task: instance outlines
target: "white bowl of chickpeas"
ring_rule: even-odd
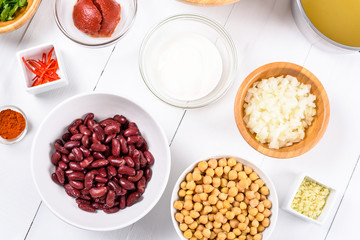
[[[172,221],[176,231],[181,239],[187,239],[194,240],[198,239],[235,240],[261,240],[269,238],[276,224],[278,213],[278,200],[276,191],[274,185],[268,176],[256,166],[250,162],[237,157],[225,156],[218,156],[201,161],[191,165],[183,172],[177,181],[173,190],[171,200],[171,207]]]

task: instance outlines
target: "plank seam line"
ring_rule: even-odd
[[[184,112],[180,120],[178,125],[172,138],[170,142],[169,146],[171,146],[174,139],[177,133],[182,122],[187,111],[188,110],[184,110]]]
[[[100,74],[100,75],[93,89],[93,91],[95,91],[97,87],[104,72],[105,71],[108,64],[115,49],[117,45],[118,44],[115,44],[108,58],[102,71]]]
[[[35,15],[30,19],[30,20],[26,27],[26,28],[18,43],[17,48],[19,47],[23,40],[28,30],[28,29],[30,26],[33,20]]]
[[[346,194],[351,181],[356,170],[359,164],[360,160],[360,154],[355,165],[352,172],[345,189],[342,196],[339,204],[336,210],[335,214],[333,218],[326,234],[324,240],[326,240],[329,234],[335,220],[337,216],[337,214],[342,204],[344,198]]]
[[[33,223],[34,222],[40,208],[42,204],[42,201],[40,201],[40,202],[37,209],[35,214],[29,227],[24,238],[24,240],[26,239],[32,227]]]
[[[232,6],[226,19],[224,24],[224,28],[226,26],[230,18],[230,16],[231,16],[236,4],[232,4]]]

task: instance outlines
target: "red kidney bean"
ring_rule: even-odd
[[[125,137],[135,136],[140,134],[140,132],[138,128],[129,128],[125,130],[123,134]]]
[[[90,156],[84,159],[84,160],[79,163],[82,168],[87,168],[94,160],[93,156]]]
[[[135,164],[133,159],[131,157],[127,156],[125,156],[124,159],[127,165],[128,166],[132,168],[134,168]]]
[[[59,181],[57,177],[56,173],[52,173],[51,177],[53,181],[57,184],[62,185]]]
[[[138,192],[134,192],[132,193],[127,197],[126,202],[126,206],[128,207],[133,205],[141,196],[142,195]]]
[[[72,149],[72,155],[73,153],[75,157],[75,161],[79,161],[78,162],[83,160],[83,154],[81,150],[79,149],[81,148],[76,148],[78,147]]]
[[[92,137],[91,139],[93,144],[101,144],[101,142],[98,138],[95,132],[94,134],[93,132]]]
[[[75,161],[75,155],[73,153],[69,153],[68,157],[69,161]]]
[[[89,130],[93,131],[95,126],[96,125],[97,125],[96,121],[92,120],[94,119],[89,119],[87,122],[86,126],[87,126]]]
[[[101,183],[106,183],[108,180],[106,177],[96,176],[95,177],[95,181]]]
[[[82,139],[83,135],[84,134],[79,133],[78,134],[72,135],[70,139],[72,141],[77,141]]]
[[[90,140],[89,136],[86,135],[85,134],[81,140],[82,145],[87,148],[91,147],[90,146]]]
[[[73,126],[69,128],[68,130],[71,134],[75,135],[73,134],[76,134],[80,132],[78,131],[76,126]]]
[[[89,113],[85,116],[84,121],[84,125],[88,125],[87,124],[88,121],[93,119],[94,118],[94,114],[93,113]]]
[[[132,157],[133,157],[134,151],[135,150],[137,150],[133,144],[128,144],[128,155]]]
[[[84,186],[83,182],[70,180],[69,183],[73,188],[78,189],[80,190],[84,188]]]
[[[108,185],[109,189],[114,191],[118,197],[122,192],[121,191],[121,188],[119,184],[113,180],[110,180],[107,185]]]
[[[98,175],[105,178],[107,177],[107,172],[105,168],[103,167],[99,169],[98,170]]]
[[[80,133],[84,135],[91,136],[92,132],[88,129],[89,128],[84,125],[80,125],[79,128]]]
[[[119,140],[114,138],[115,139],[112,139],[111,147],[112,146],[111,152],[113,156],[118,157],[120,155],[121,151],[121,145]]]
[[[71,136],[72,135],[68,132],[62,135],[63,142],[64,141],[66,142],[70,140]]]
[[[120,196],[126,195],[128,191],[124,188],[121,188]]]
[[[142,152],[139,151],[140,157],[140,167],[143,168],[147,166],[147,161]]]
[[[105,133],[103,128],[97,124],[95,125],[94,126],[93,131],[96,133],[97,137],[101,142],[105,140]]]
[[[112,140],[113,139],[116,137],[116,134],[111,134],[113,135],[108,135],[105,140],[104,142],[105,144],[109,144]]]
[[[121,115],[115,115],[113,118],[113,119],[123,125],[128,123],[128,122],[127,118]]]
[[[64,147],[57,142],[55,142],[54,146],[56,150],[60,152],[61,153],[65,154],[69,154],[69,151]]]
[[[142,194],[143,193],[144,193],[146,186],[146,180],[144,176],[137,182],[137,191]]]
[[[138,170],[140,169],[140,159],[141,155],[140,157],[140,152],[136,149],[134,152],[132,159],[133,159],[135,165],[135,169]]]
[[[63,154],[61,156],[61,160],[66,163],[69,163],[70,161],[67,155]]]
[[[87,200],[91,200],[90,196],[87,196],[91,193],[89,193],[89,189],[85,188],[80,191],[81,193],[80,199],[81,198]]]
[[[145,175],[147,183],[148,182],[150,181],[152,176],[152,172],[151,168],[147,167],[145,170]]]
[[[127,139],[128,146],[130,144],[136,144],[140,143],[139,147],[141,147],[142,143],[143,143],[143,139],[142,137],[138,135],[139,136],[129,136]]]
[[[69,165],[70,169],[71,169],[75,171],[82,171],[85,169],[81,167],[79,163],[74,162],[70,162]]]
[[[120,209],[121,208],[115,207],[111,208],[103,208],[103,210],[104,212],[109,214],[118,212]]]
[[[148,150],[148,145],[145,139],[144,139],[143,143],[140,149],[142,152],[143,152]]]
[[[81,146],[80,149],[82,153],[85,158],[90,156],[91,154],[91,153],[85,146]]]
[[[93,208],[98,209],[102,209],[103,208],[103,204],[95,202],[91,204]]]
[[[125,165],[125,160],[122,158],[112,158],[110,157],[108,158],[110,165],[117,167],[119,167]]]
[[[138,128],[136,123],[134,122],[129,122],[128,127],[129,128]]]
[[[95,210],[91,205],[87,204],[80,203],[79,205],[78,203],[78,207],[83,210],[89,212],[95,212]]]
[[[152,165],[154,162],[154,158],[152,154],[148,151],[146,151],[143,153],[147,161],[147,163],[148,165]]]
[[[119,181],[121,187],[127,190],[134,190],[136,188],[134,183],[124,178],[120,178]]]
[[[72,173],[77,172],[71,169],[67,169],[65,172],[65,175],[68,176]]]
[[[93,198],[97,198],[101,197],[105,195],[107,191],[107,188],[105,187],[98,187],[96,188],[92,188],[89,190],[90,194]]]
[[[140,180],[143,175],[143,171],[141,170],[137,171],[137,172],[135,176],[129,176],[127,179],[132,182],[136,182]]]
[[[112,152],[111,154],[111,148],[108,146],[106,146],[106,149],[103,153],[104,156],[107,157],[111,156]]]
[[[66,149],[72,149],[76,147],[80,147],[81,144],[80,141],[69,141],[65,143],[64,146]]]
[[[101,159],[97,160],[91,163],[91,167],[95,168],[99,168],[105,166],[109,164],[109,161],[105,159]]]
[[[69,180],[78,181],[84,181],[85,176],[83,172],[79,172],[75,171],[76,172],[73,172],[68,175],[67,176]]]
[[[93,157],[96,159],[105,159],[105,156],[101,153],[97,152],[93,152]]]
[[[104,133],[107,135],[116,134],[120,132],[120,125],[113,124],[109,124],[111,125],[106,126],[104,130]]]
[[[96,183],[96,187],[98,188],[101,187],[105,187],[106,185],[106,183]]]
[[[125,165],[123,165],[118,168],[118,172],[119,174],[123,174],[131,176],[135,176],[136,174],[136,173],[135,169]]]
[[[120,209],[124,209],[126,206],[126,196],[121,196],[120,199],[119,207]]]
[[[76,119],[70,126],[69,124],[68,130],[71,128],[75,128],[79,127],[79,124],[80,126],[83,122],[83,120],[81,119]]]
[[[90,205],[90,201],[84,199],[78,198],[75,200],[77,204],[81,204],[79,203],[84,204]]]
[[[121,152],[124,154],[128,154],[128,147],[127,142],[124,137],[120,136],[119,139],[121,147]]]
[[[65,180],[65,175],[64,170],[63,170],[59,167],[57,167],[55,173],[60,184],[64,184]]]
[[[61,158],[61,153],[57,151],[52,155],[51,160],[51,162],[56,166]]]
[[[74,188],[69,184],[65,184],[64,187],[67,194],[72,197],[76,197],[76,198],[80,196],[80,192],[79,190]]]
[[[105,119],[99,122],[99,125],[104,128],[108,125],[112,124],[113,123],[120,124],[111,118],[106,118],[108,119]]]
[[[117,175],[117,171],[115,167],[110,165],[111,166],[107,166],[107,170],[109,178],[114,177]]]
[[[114,206],[115,199],[116,195],[114,191],[110,190],[109,190],[106,197],[106,206],[110,208]]]
[[[58,164],[59,168],[63,169],[61,170],[65,170],[69,167],[68,166],[65,162],[61,161],[59,161]]]
[[[63,142],[59,139],[55,140],[54,146],[56,142],[58,144],[60,144],[58,145],[63,146]]]
[[[94,200],[96,203],[105,204],[105,197],[104,199],[105,196],[106,195],[102,196],[104,197],[96,198]]]
[[[102,144],[92,144],[91,147],[92,150],[96,152],[102,152],[106,151],[106,145]]]

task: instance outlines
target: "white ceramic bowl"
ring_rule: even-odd
[[[49,91],[63,87],[68,85],[68,82],[66,74],[65,67],[63,63],[62,57],[58,48],[58,47],[51,43],[48,43],[40,45],[34,47],[22,50],[16,53],[17,57],[18,63],[22,71],[22,74],[24,79],[24,83],[26,91],[32,94],[37,94]],[[51,82],[32,87],[33,82],[32,79],[34,78],[35,74],[30,71],[23,62],[22,57],[26,60],[31,58],[32,59],[42,59],[43,53],[48,53],[54,46],[54,51],[52,56],[56,58],[58,62],[59,68],[57,71],[57,73],[60,78],[58,80]]]
[[[322,181],[318,181],[313,178],[314,177],[309,177],[309,175],[305,173],[302,173],[297,179],[294,183],[289,194],[285,200],[283,205],[282,208],[288,212],[306,221],[313,222],[313,223],[322,224],[328,219],[330,211],[331,211],[334,206],[335,200],[336,202],[336,197],[337,193],[335,189],[328,186],[329,185],[324,185]],[[326,201],[326,203],[320,215],[317,219],[313,219],[294,210],[291,206],[291,204],[302,182],[305,178],[314,181],[323,186],[324,186],[330,190],[330,193]]]
[[[27,118],[24,112],[19,108],[15,106],[11,105],[0,106],[0,112],[4,110],[10,109],[11,110],[15,111],[19,113],[23,116],[25,120],[25,124],[26,124],[24,129],[20,135],[13,139],[5,139],[0,136],[0,143],[8,145],[16,143],[22,140],[26,134],[27,132],[28,127],[28,123]]]
[[[80,228],[98,231],[108,231],[122,228],[134,223],[143,217],[153,208],[160,198],[164,191],[169,177],[171,161],[168,141],[162,129],[150,115],[141,107],[134,102],[117,95],[102,93],[90,93],[79,95],[71,98],[60,104],[51,111],[45,119],[39,128],[34,139],[31,156],[31,165],[33,178],[37,189],[43,201],[52,212],[64,221]],[[96,119],[102,119],[119,114],[126,116],[131,121],[136,122],[143,136],[147,141],[149,145],[149,149],[155,157],[155,162],[152,168],[153,173],[152,178],[148,184],[142,198],[132,206],[113,214],[107,214],[102,211],[98,211],[95,213],[90,213],[79,209],[74,198],[69,197],[65,192],[64,188],[54,183],[51,178],[51,174],[55,169],[50,160],[50,156],[54,151],[53,144],[56,139],[60,138],[65,131],[68,125],[77,118],[82,117],[89,112],[93,112]]]
[[[263,240],[269,239],[275,227],[277,221],[278,215],[278,199],[275,187],[273,183],[269,177],[258,167],[252,163],[239,157],[223,155],[224,156],[216,156],[208,158],[201,160],[202,161],[206,161],[213,158],[217,159],[224,158],[228,158],[232,157],[236,159],[236,161],[242,163],[243,165],[252,167],[253,169],[258,175],[265,183],[265,185],[269,188],[270,192],[268,199],[272,202],[272,206],[271,210],[272,214],[270,217],[270,223],[269,227],[264,230],[263,235]],[[187,240],[183,235],[182,231],[179,229],[179,225],[174,216],[177,211],[173,206],[174,201],[179,200],[178,193],[180,189],[180,184],[185,178],[186,174],[193,170],[197,165],[201,161],[191,164],[188,168],[187,167],[184,171],[180,176],[175,184],[171,197],[170,208],[172,222],[175,229],[180,239]]]

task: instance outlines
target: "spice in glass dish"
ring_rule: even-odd
[[[20,113],[16,111],[10,109],[6,109],[0,112],[0,136],[4,139],[14,139],[18,137],[24,130],[26,126],[26,122],[24,116]]]
[[[305,177],[300,186],[291,204],[291,208],[300,213],[308,217],[313,219],[317,219],[321,215],[322,211],[326,204],[326,201],[331,191],[326,187],[318,183],[311,179]]]

